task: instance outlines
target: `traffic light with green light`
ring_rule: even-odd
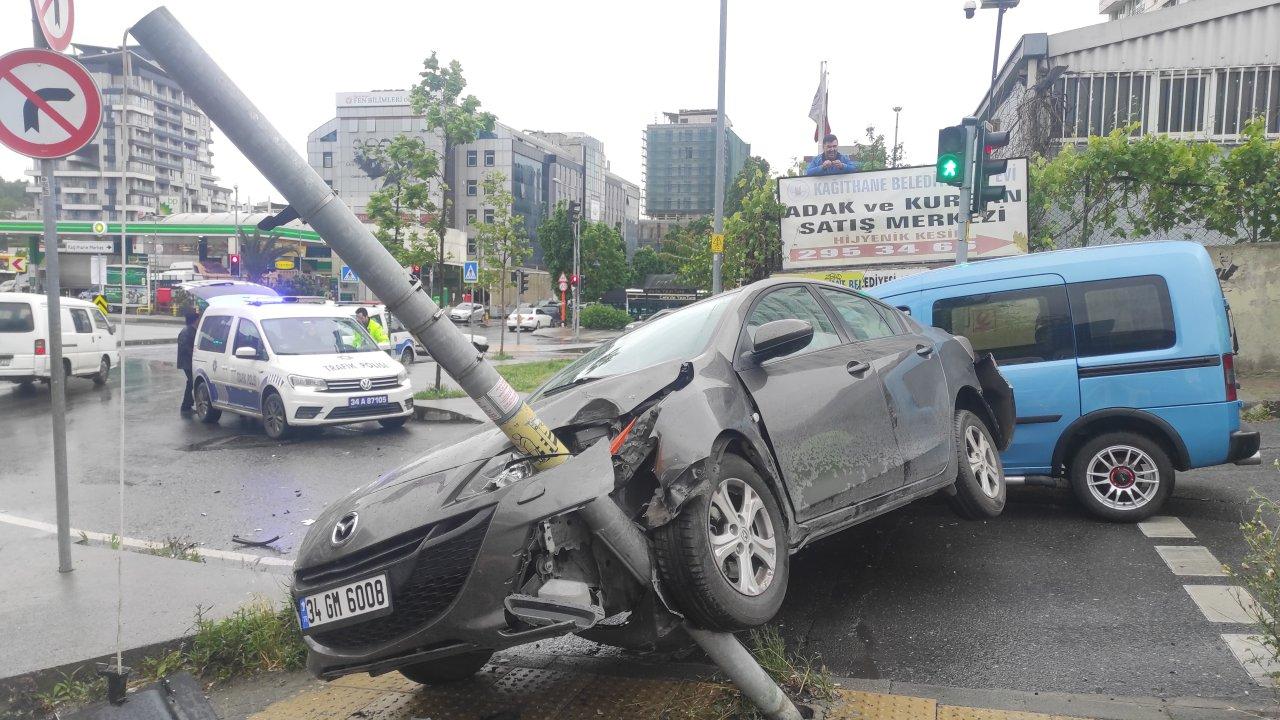
[[[1004,201],[1006,186],[991,184],[992,176],[1006,173],[1008,161],[1004,159],[997,159],[990,157],[995,151],[1008,145],[1010,141],[1010,133],[1006,131],[995,131],[989,122],[983,122],[977,126],[977,169],[971,203],[971,208],[974,213],[983,213],[989,203]]]
[[[952,126],[939,130],[938,155],[936,169],[936,182],[959,187],[964,185],[967,150],[965,146],[966,133],[964,126]]]

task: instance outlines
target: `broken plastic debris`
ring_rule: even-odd
[[[314,519],[309,518],[301,522],[303,525],[308,526],[312,525],[314,523]]]

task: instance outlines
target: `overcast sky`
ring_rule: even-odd
[[[462,63],[471,91],[504,123],[520,129],[582,130],[602,139],[613,171],[640,184],[643,128],[668,110],[716,107],[718,4],[715,0],[541,0],[342,2],[335,0],[171,0],[168,7],[301,153],[308,133],[334,115],[335,92],[408,87],[432,50]],[[831,126],[844,140],[857,139],[869,123],[878,126],[892,142],[895,104],[902,106],[900,135],[908,163],[933,163],[938,128],[956,123],[974,109],[987,88],[997,13],[981,10],[973,20],[965,20],[962,0],[787,0],[730,0],[726,106],[735,130],[777,169],[812,151],[813,124],[807,117],[822,60],[829,61]],[[1027,0],[1006,15],[1002,60],[1023,33],[1061,31],[1102,21],[1096,0]],[[75,42],[118,45],[123,31],[158,4],[153,0],[76,0]],[[262,176],[214,129],[215,171],[223,185],[239,184],[241,195],[261,199],[273,192]],[[31,46],[28,4],[23,0],[5,0],[0,8],[0,52]],[[0,176],[10,180],[23,173],[30,161],[0,147]]]

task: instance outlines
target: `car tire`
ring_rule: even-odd
[[[485,649],[406,666],[399,669],[400,673],[409,680],[424,685],[434,685],[460,681],[471,677],[481,670],[492,658],[493,652]]]
[[[411,347],[406,347],[402,352],[400,356],[400,362],[406,367],[412,366],[415,361],[415,353]]]
[[[290,432],[286,409],[282,399],[278,392],[270,391],[263,397],[262,410],[263,427],[266,434],[271,440],[281,440],[287,438]]]
[[[92,378],[95,385],[100,386],[104,385],[108,382],[111,367],[109,359],[104,356],[100,361],[99,371]]]
[[[1001,459],[996,444],[984,422],[973,412],[959,409],[954,416],[954,432],[958,466],[955,484],[956,493],[950,500],[954,511],[963,518],[973,520],[995,518],[1001,514],[1006,504],[1007,488]]]
[[[755,468],[738,455],[726,454],[720,461],[712,482],[712,491],[688,499],[678,516],[654,532],[654,544],[663,587],[695,626],[711,630],[736,631],[762,625],[774,617],[784,599],[789,578],[789,542],[784,517],[775,498]],[[744,550],[754,572],[750,577],[740,571]],[[767,567],[768,546],[755,544],[761,540],[772,542],[772,572]],[[713,535],[725,541],[716,543]]]
[[[194,390],[194,399],[193,408],[197,419],[203,423],[212,424],[217,423],[221,416],[221,411],[213,406],[211,400],[207,383],[203,381],[198,381]]]
[[[384,428],[389,430],[402,428],[408,422],[408,416],[404,417],[384,419],[378,420],[379,424]]]
[[[1121,431],[1103,434],[1085,443],[1076,450],[1069,466],[1068,476],[1075,495],[1092,515],[1113,522],[1136,522],[1146,519],[1159,510],[1172,492],[1175,476],[1173,465],[1165,448],[1146,434]]]

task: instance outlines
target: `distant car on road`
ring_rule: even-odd
[[[522,306],[511,313],[506,320],[508,329],[513,332],[526,331],[533,331],[544,327],[548,328],[554,326],[551,311],[543,307]]]
[[[546,471],[496,427],[430,453],[345,496],[318,516],[298,551],[292,593],[313,673],[328,680],[351,673],[399,671],[414,681],[430,683],[461,679],[479,670],[496,650],[569,633],[631,649],[653,648],[674,625],[668,606],[702,629],[737,630],[767,623],[779,609],[789,584],[789,557],[808,543],[941,491],[964,518],[992,518],[1005,508],[1005,485],[998,454],[1013,434],[1013,394],[988,356],[976,357],[967,342],[835,284],[789,278],[766,280],[692,304],[602,345],[562,369],[529,397],[530,405],[573,455]],[[633,580],[606,540],[589,532],[581,514],[593,508],[645,533],[656,558],[651,579]]]
[[[483,322],[485,317],[485,310],[483,305],[479,303],[462,302],[456,305],[449,311],[449,316],[452,321],[456,323],[462,323],[473,324]]]
[[[1018,431],[1003,460],[1011,477],[1037,484],[1069,483],[1082,504],[1095,516],[1116,521],[1139,521],[1157,512],[1173,491],[1176,471],[1229,463],[1259,463],[1260,434],[1242,425],[1234,365],[1237,344],[1229,307],[1206,249],[1194,242],[1120,244],[1004,258],[935,270],[880,285],[870,293],[911,313],[916,319],[968,338],[979,353],[993,353],[1018,394]]]
[[[27,385],[37,380],[48,383],[54,370],[50,367],[48,313],[47,297],[41,294],[0,292],[0,380]],[[93,303],[73,298],[60,298],[64,376],[91,378],[98,386],[107,383],[111,369],[119,364],[119,341],[110,322]]]
[[[261,419],[267,435],[273,439],[284,438],[294,427],[332,425],[374,420],[391,429],[403,426],[413,412],[413,394],[407,370],[389,357],[361,325],[342,308],[327,304],[290,303],[267,298],[242,304],[214,303],[202,314],[192,359],[196,417],[205,423],[216,423],[224,411]]]

